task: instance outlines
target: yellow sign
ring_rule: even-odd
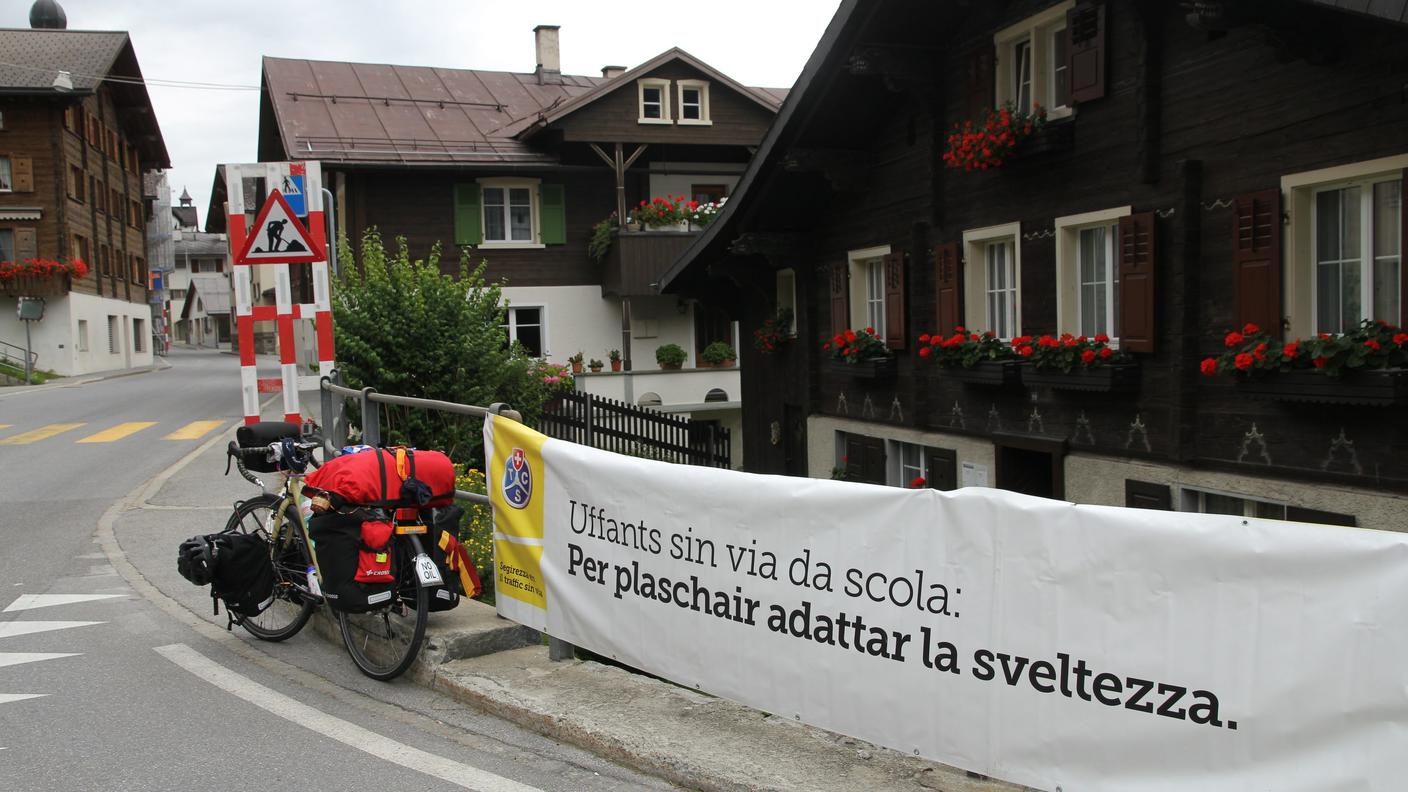
[[[513,421],[496,417],[492,421],[492,456],[488,461],[489,472],[486,485],[494,512],[495,527],[496,593],[541,608],[546,608],[546,586],[541,571],[542,542],[544,534],[543,494],[545,471],[541,450],[547,437]]]

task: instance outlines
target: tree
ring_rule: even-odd
[[[348,388],[372,387],[381,393],[484,406],[503,401],[520,411],[529,425],[535,425],[548,389],[538,372],[539,362],[507,342],[500,286],[485,282],[483,262],[471,271],[463,259],[455,276],[442,273],[439,244],[425,260],[410,260],[405,238],[397,238],[394,252],[385,249],[379,232],[372,228],[365,233],[357,262],[346,238],[340,240],[339,257],[344,263],[332,300],[338,367]],[[482,421],[476,418],[422,409],[382,405],[383,442],[443,450],[457,462],[482,467]]]

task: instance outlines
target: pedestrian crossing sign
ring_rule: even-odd
[[[302,163],[290,163],[288,174],[281,176],[279,190],[283,195],[295,215],[302,218],[307,218],[307,203],[304,191],[306,166]]]
[[[326,260],[325,254],[300,221],[279,189],[274,189],[256,216],[241,252],[235,257],[234,264],[239,265],[308,263]]]

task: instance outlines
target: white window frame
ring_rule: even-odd
[[[13,160],[9,155],[0,156],[0,193],[8,193],[13,192]]]
[[[1194,487],[1179,485],[1178,490],[1177,511],[1206,514],[1206,499],[1208,495],[1238,499],[1244,503],[1241,515],[1227,515],[1251,518],[1286,520],[1286,509],[1290,505],[1286,502],[1253,497],[1240,493],[1200,487]],[[1276,507],[1282,512],[1280,517],[1260,515],[1257,512],[1257,505]]]
[[[477,248],[488,249],[540,249],[546,246],[541,243],[540,198],[541,178],[485,177],[476,180],[480,187],[480,213],[481,233],[485,236]],[[507,202],[508,190],[516,188],[528,188],[530,196],[530,219],[532,228],[531,241],[488,240],[487,235],[487,224],[484,219],[487,203],[484,198],[485,188],[501,188],[505,190],[505,197]],[[505,234],[510,233],[508,210],[509,204],[505,202]]]
[[[1315,196],[1319,189],[1347,185],[1353,182],[1368,182],[1401,179],[1404,169],[1408,167],[1408,153],[1388,157],[1281,176],[1280,185],[1288,222],[1283,225],[1283,314],[1289,322],[1287,338],[1311,337],[1315,334],[1317,298],[1315,263]],[[1400,277],[1408,276],[1408,268],[1404,264],[1405,230],[1400,228]]]
[[[1021,225],[1016,222],[963,231],[964,255],[966,266],[963,282],[964,317],[983,317],[981,326],[971,319],[967,322],[969,329],[976,331],[991,330],[1007,341],[1021,333]],[[1011,289],[1014,293],[1010,306],[1013,312],[1013,328],[1015,332],[1011,335],[1002,335],[999,328],[994,327],[988,308],[988,296],[992,289],[988,281],[987,252],[988,244],[1009,242],[1011,251],[1010,268],[1013,278]]]
[[[922,444],[890,439],[886,441],[887,445],[886,452],[887,481],[892,486],[907,488],[916,476],[924,478],[927,486],[929,481],[927,466],[928,458],[927,447]],[[914,453],[918,455],[917,465],[906,459],[906,453]]]
[[[1118,256],[1118,220],[1133,213],[1131,205],[1116,208],[1055,218],[1057,273],[1057,319],[1058,331],[1080,335],[1080,276],[1078,252],[1079,232],[1084,229],[1100,226],[1114,226],[1115,231],[1110,241],[1112,255],[1109,264],[1111,276],[1107,281],[1109,290],[1117,290]],[[1107,302],[1110,343],[1112,347],[1118,348],[1118,321],[1115,294]]]
[[[551,354],[548,345],[548,305],[541,303],[533,303],[531,304],[511,304],[506,306],[506,321],[503,326],[507,332],[510,342],[517,340],[518,323],[516,319],[517,310],[539,310],[539,319],[536,325],[539,329],[542,341],[540,358],[545,359]]]
[[[791,310],[791,320],[787,327],[781,329],[786,337],[797,337],[796,284],[796,278],[794,269],[788,268],[777,271],[775,278],[777,299],[777,306],[779,310],[787,309]]]
[[[637,80],[638,92],[638,124],[672,124],[670,81],[666,80],[646,78]],[[661,98],[661,118],[648,118],[645,114],[645,92],[646,88],[659,88]]]
[[[851,329],[859,330],[871,326],[883,341],[885,330],[883,257],[891,253],[891,246],[885,245],[849,251],[848,256],[849,276],[849,301],[851,321]],[[871,288],[877,276],[871,266],[878,268],[879,295],[873,294]],[[878,314],[872,314],[872,308],[878,308]]]
[[[1022,43],[1030,43],[1029,58],[1031,72],[1031,98],[1046,108],[1048,121],[1063,118],[1073,115],[1073,106],[1055,104],[1055,72],[1053,36],[1066,28],[1066,13],[1075,5],[1075,0],[1067,0],[997,32],[994,36],[997,59],[995,71],[997,107],[1009,102],[1016,103],[1016,84],[1017,50]],[[1017,108],[1028,113],[1032,110],[1030,106]]]
[[[1354,328],[1364,319],[1383,319],[1396,325],[1401,322],[1400,316],[1382,317],[1377,315],[1374,306],[1374,273],[1378,265],[1373,232],[1375,187],[1380,184],[1402,184],[1402,174],[1395,174],[1388,177],[1370,177],[1316,186],[1313,190],[1310,253],[1312,266],[1311,295],[1311,319],[1314,331],[1338,334]],[[1360,307],[1359,316],[1342,318],[1340,325],[1332,327],[1320,326],[1319,321],[1321,295],[1318,288],[1320,263],[1318,259],[1319,243],[1319,196],[1325,193],[1350,189],[1359,188],[1359,221],[1354,233],[1358,235],[1360,276],[1359,293]],[[1400,226],[1399,255],[1399,277],[1403,277],[1402,252],[1402,231]],[[1393,214],[1396,221],[1401,217],[1401,209]]]
[[[678,116],[676,123],[680,125],[689,125],[708,126],[712,125],[710,111],[709,82],[701,80],[677,80],[676,85]],[[684,93],[685,89],[698,89],[700,96],[700,119],[685,119],[684,112],[685,105]]]
[[[145,329],[145,321],[137,317],[132,317],[132,333],[133,351],[139,353],[144,351],[143,339],[146,334]]]

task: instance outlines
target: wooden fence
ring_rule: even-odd
[[[551,437],[628,455],[671,462],[726,468],[730,467],[731,452],[729,430],[710,421],[696,421],[611,399],[581,392],[572,392],[546,406],[540,420],[539,431]]]

